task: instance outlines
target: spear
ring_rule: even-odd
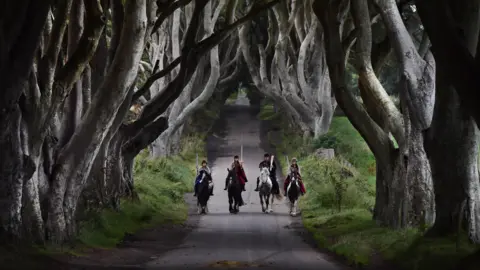
[[[273,165],[274,155],[271,156],[270,165],[270,170],[272,170]]]
[[[286,156],[287,168],[290,168],[290,165],[288,156]],[[288,173],[288,170],[287,171]]]
[[[241,156],[240,159],[242,163],[243,161],[243,132],[241,135]]]
[[[198,174],[199,167],[198,154],[197,152],[196,154],[196,173]]]

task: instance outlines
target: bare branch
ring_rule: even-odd
[[[139,98],[149,91],[150,87],[152,86],[155,81],[167,75],[176,67],[181,63],[182,57],[181,55],[180,57],[178,57],[171,63],[165,68],[160,71],[157,72],[150,76],[144,84],[139,90],[135,92],[132,99],[132,103],[136,102]]]
[[[242,18],[211,35],[207,38],[198,43],[195,42],[196,30],[199,23],[198,21],[202,10],[206,3],[201,2],[202,5],[196,4],[193,16],[189,27],[180,59],[181,67],[178,75],[174,80],[145,106],[140,118],[132,124],[129,130],[133,132],[141,131],[141,127],[152,121],[165,111],[168,107],[180,94],[185,84],[189,81],[195,70],[199,60],[203,55],[225,39],[235,28],[247,22],[262,11],[275,5],[280,0],[275,0],[266,4],[260,5],[253,5],[248,13]],[[191,26],[196,25],[196,27]]]
[[[164,11],[162,11],[160,15],[156,21],[150,34],[154,34],[160,27],[165,20],[178,9],[185,6],[189,4],[192,0],[179,0],[169,4]]]
[[[53,26],[52,31],[48,44],[46,52],[44,56],[41,60],[39,64],[39,72],[40,88],[42,92],[48,100],[50,98],[51,92],[50,92],[54,82],[54,78],[56,71],[56,67],[58,60],[59,55],[62,45],[64,35],[67,28],[70,11],[72,6],[73,0],[66,0],[64,1],[59,1],[58,3],[59,5],[55,11],[55,18]]]

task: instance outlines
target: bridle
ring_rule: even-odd
[[[264,167],[263,167],[261,171],[261,181],[262,183],[266,183],[268,179],[269,175],[269,173],[268,168]]]

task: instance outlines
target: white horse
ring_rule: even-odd
[[[262,209],[262,212],[266,213],[270,213],[273,212],[272,207],[274,199],[274,196],[272,196],[272,200],[270,205],[269,203],[269,199],[272,194],[271,193],[273,184],[269,176],[269,172],[268,168],[264,167],[261,170],[259,180],[259,193],[260,201]]]
[[[292,216],[296,216],[297,214],[297,206],[298,200],[300,193],[300,186],[297,178],[294,173],[290,174],[290,181],[288,186],[287,187],[287,194],[286,194],[289,200],[290,204],[290,215]]]

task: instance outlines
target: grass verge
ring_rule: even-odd
[[[126,233],[133,233],[139,230],[156,225],[182,223],[186,220],[188,208],[183,198],[183,194],[192,190],[192,185],[195,174],[195,153],[198,153],[200,161],[204,155],[204,139],[197,137],[186,137],[182,143],[183,148],[180,154],[172,158],[149,159],[146,150],[135,158],[134,171],[135,187],[140,200],[135,202],[131,200],[122,200],[120,212],[107,209],[99,212],[89,220],[82,223],[78,241],[83,247],[109,248],[114,247],[123,239]]]
[[[348,264],[362,268],[387,263],[406,270],[452,270],[466,257],[476,251],[479,247],[469,243],[464,235],[438,239],[424,238],[421,232],[415,229],[394,230],[377,225],[372,219],[371,209],[375,199],[375,159],[364,140],[345,117],[334,117],[329,132],[317,140],[303,138],[292,129],[281,116],[281,112],[274,112],[271,104],[265,103],[259,115],[259,119],[275,121],[277,130],[272,130],[269,136],[277,140],[270,140],[279,153],[298,158],[307,190],[307,194],[300,200],[300,204],[304,226],[310,231],[319,247],[324,248],[344,258]],[[319,160],[314,153],[317,148],[335,148],[336,158],[332,160]],[[286,165],[285,158],[278,158],[282,165]],[[345,166],[347,160],[352,166]]]

